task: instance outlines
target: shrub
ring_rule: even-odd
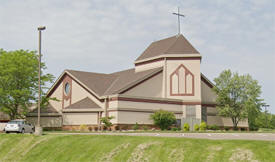
[[[124,125],[120,128],[123,130],[128,130],[128,125]]]
[[[112,125],[111,121],[109,121],[115,117],[111,116],[109,117],[103,117],[101,118],[101,122],[105,123],[104,124],[104,127],[108,128],[107,129],[111,127]]]
[[[143,128],[143,130],[147,131],[148,130],[148,126],[144,125]]]
[[[176,119],[174,113],[167,111],[161,110],[156,111],[153,115],[152,113],[151,118],[154,122],[154,124],[158,126],[162,130],[168,129],[168,127],[169,127],[176,122]]]
[[[177,127],[174,127],[170,130],[175,131],[179,130],[178,129]]]
[[[136,122],[134,126],[133,125],[133,130],[138,130],[139,128],[139,126],[137,122]]]
[[[201,122],[200,126],[200,130],[203,131],[205,131],[207,126],[205,122]]]
[[[115,127],[115,130],[120,130],[120,128],[117,124]]]
[[[190,127],[188,123],[185,123],[183,127],[184,132],[185,131],[189,131],[190,129]]]
[[[219,127],[216,125],[207,125],[207,129],[210,130],[219,130]]]
[[[200,128],[198,124],[195,124],[194,126],[194,130],[197,131],[199,131]]]
[[[93,131],[93,127],[89,126],[88,129],[89,131]]]
[[[83,124],[81,125],[80,126],[80,131],[87,131],[88,129],[87,125]]]
[[[227,131],[231,130],[230,129],[230,127],[228,126],[224,126],[224,129]]]

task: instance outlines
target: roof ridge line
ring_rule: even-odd
[[[166,54],[167,51],[169,51],[170,48],[176,43],[180,36],[181,35],[176,35],[175,38],[176,36],[176,40],[172,43],[170,47],[167,48],[167,50],[165,50],[166,51],[162,54]]]
[[[161,71],[163,71],[163,68],[159,67],[160,68],[156,68],[156,70],[155,70],[141,78],[131,82],[125,86],[114,92],[118,94],[120,93],[120,92],[125,90],[126,89],[127,89],[133,85],[137,84],[146,79],[149,77],[150,77],[155,74]]]
[[[105,95],[106,91],[107,93],[109,89],[110,90],[119,79],[121,77],[118,76],[111,84],[104,92],[103,95]],[[111,74],[110,73],[110,75],[111,75]]]

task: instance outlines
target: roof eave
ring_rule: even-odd
[[[198,53],[182,54],[164,54],[166,53],[159,55],[157,56],[144,59],[140,60],[137,60],[133,63],[136,64],[144,62],[153,60],[161,58],[170,58],[183,57],[181,58],[196,57],[201,58],[201,55]]]

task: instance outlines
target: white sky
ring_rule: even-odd
[[[37,26],[44,25],[48,27],[43,33],[43,44],[42,48],[43,58],[48,67],[47,72],[51,73],[58,77],[64,69],[71,69],[95,72],[109,73],[134,67],[134,61],[152,41],[162,39],[177,34],[177,17],[171,14],[177,11],[177,6],[181,7],[181,12],[187,16],[181,20],[181,32],[202,55],[201,71],[212,81],[223,69],[230,69],[244,75],[248,73],[262,85],[262,97],[270,106],[269,110],[275,113],[275,29],[274,19],[275,11],[274,1],[270,0],[185,0],[180,1],[162,0],[137,0],[133,1],[119,0],[40,0],[0,0],[0,48],[7,50],[26,49],[37,50],[38,38]]]

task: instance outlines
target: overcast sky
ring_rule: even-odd
[[[182,33],[202,55],[201,71],[212,81],[223,69],[230,69],[241,74],[250,74],[262,87],[262,97],[270,106],[269,110],[275,113],[275,33],[274,17],[275,5],[273,0],[183,0],[179,1],[163,0],[92,0],[40,0],[0,0],[0,48],[7,50],[25,49],[32,50],[37,50],[38,38],[37,26],[44,25],[48,28],[43,33],[43,44],[42,48],[43,58],[48,67],[47,72],[51,73],[58,77],[64,69],[71,69],[95,72],[109,73],[134,67],[134,61],[145,49],[151,42],[178,34],[177,33],[177,17],[171,14],[177,11],[177,5],[186,17],[181,19]]]

